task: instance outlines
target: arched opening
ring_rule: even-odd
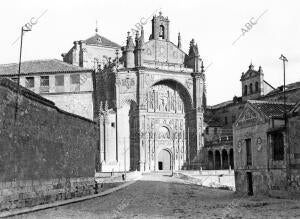
[[[185,165],[189,165],[189,161],[194,158],[190,155],[196,156],[194,140],[192,135],[188,134],[192,128],[189,128],[192,117],[189,112],[192,107],[192,101],[191,96],[186,87],[176,80],[170,79],[163,79],[152,84],[147,91],[147,99],[145,106],[148,114],[145,118],[145,126],[146,132],[155,133],[155,135],[146,141],[148,150],[153,151],[157,150],[158,151],[162,148],[167,148],[174,153],[174,164],[176,169],[180,169]],[[156,157],[149,161],[156,165],[152,168],[158,169]],[[166,126],[169,130],[168,132],[161,127]]]
[[[247,85],[244,85],[244,96],[248,95],[247,94],[247,89],[248,89]]]
[[[152,106],[151,101],[155,102],[156,101],[158,101],[158,97],[157,97],[155,101],[155,90],[153,88],[161,86],[160,88],[165,89],[161,87],[164,86],[166,86],[170,88],[176,93],[178,93],[178,95],[182,101],[183,103],[184,111],[187,112],[192,109],[192,99],[190,94],[184,85],[177,81],[172,79],[164,79],[154,83],[150,88],[148,94],[148,103],[150,103],[150,109]],[[170,109],[173,109],[173,107],[170,106]],[[165,88],[166,92],[169,92],[166,90]]]
[[[158,157],[158,170],[171,170],[172,165],[171,164],[171,155],[169,151],[164,149],[160,151]]]
[[[208,169],[211,169],[209,170],[214,169],[214,165],[213,152],[212,151],[208,151]]]
[[[229,169],[228,158],[228,154],[226,150],[224,150],[226,149],[222,150],[222,169]]]
[[[284,154],[285,156],[284,149],[284,138],[282,133],[280,132],[272,132],[274,133],[270,133],[270,139],[272,150],[273,156],[273,160],[277,161],[282,160],[284,160]]]
[[[233,170],[234,168],[234,160],[233,149],[230,149],[229,157],[230,161],[230,165]]]
[[[253,92],[253,86],[251,82],[249,87],[250,91],[250,94],[254,93]]]
[[[159,32],[159,37],[162,37],[160,38],[165,39],[165,27],[162,25],[160,25]]]
[[[221,156],[219,151],[217,149],[215,152],[215,169],[217,170],[221,169]]]
[[[258,82],[255,82],[255,92],[259,92],[259,86]]]

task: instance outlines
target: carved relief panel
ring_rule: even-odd
[[[136,90],[136,79],[135,75],[131,75],[129,74],[127,75],[121,75],[117,77],[116,81],[116,85],[119,86],[120,90],[120,93],[135,92]]]
[[[147,96],[146,103],[147,101],[147,108],[148,112],[166,112],[180,114],[184,114],[184,104],[178,92],[178,91],[175,90],[166,85],[155,85],[148,91]]]

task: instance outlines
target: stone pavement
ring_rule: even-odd
[[[241,197],[236,195],[231,191],[206,188],[196,185],[191,184],[184,180],[172,177],[166,172],[162,173],[153,173],[144,175],[142,179],[131,185],[123,189],[106,196],[42,211],[35,212],[20,216],[16,216],[16,218],[300,218],[300,204],[299,200],[283,199],[273,199],[265,197]]]

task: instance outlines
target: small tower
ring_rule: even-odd
[[[152,34],[150,38],[151,39],[162,40],[169,41],[169,22],[168,17],[166,17],[162,16],[162,12],[159,12],[159,16],[157,16],[155,15],[152,20]]]
[[[141,36],[139,36],[138,31],[137,31],[135,40],[136,44],[134,51],[135,62],[135,66],[138,67],[143,66],[143,58],[144,42],[144,31],[142,26],[141,32]]]
[[[178,36],[178,44],[177,46],[180,50],[182,46],[181,43],[181,36],[179,31]]]
[[[197,43],[196,45],[194,40],[193,38],[190,42],[190,45],[188,59],[186,65],[187,63],[187,67],[192,68],[194,72],[200,72],[200,68],[202,60],[201,59],[199,53]]]
[[[240,79],[242,87],[242,99],[245,100],[251,99],[255,99],[263,95],[264,95],[264,76],[263,71],[261,66],[260,65],[258,70],[255,70],[253,64],[251,63],[246,73],[242,73],[241,79]]]
[[[80,52],[79,43],[78,41],[74,41],[73,44],[74,44],[72,54],[72,64],[78,66],[79,66],[79,56]]]
[[[131,35],[130,37],[130,32],[128,32],[127,40],[126,42],[126,46],[122,49],[124,49],[124,53],[123,53],[125,57],[125,67],[128,68],[133,68],[135,63],[134,54],[133,52],[135,47],[134,44],[132,37]]]

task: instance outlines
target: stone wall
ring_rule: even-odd
[[[26,77],[28,76],[33,77],[35,82],[33,88],[30,88],[30,90],[54,102],[56,106],[70,113],[76,114],[89,119],[93,120],[94,116],[93,99],[93,75],[92,71],[87,69],[86,72],[82,72],[62,73],[57,73],[53,74],[53,72],[46,74],[47,73],[39,74],[28,74],[20,76],[20,85],[26,87]],[[40,79],[41,76],[49,76],[49,92],[41,92]],[[73,75],[80,74],[80,85],[75,88],[75,86],[71,84],[71,75]],[[56,76],[63,76],[64,80],[64,85],[60,86],[56,86]]]
[[[247,172],[251,172],[252,174],[253,188],[253,193],[256,194],[268,194],[273,190],[286,190],[287,186],[287,180],[286,171],[282,169],[271,169],[269,170],[265,169],[261,169],[259,170],[253,170],[249,171],[245,170],[235,170],[235,178],[236,190],[237,192],[247,194],[248,190],[248,185]]]
[[[291,177],[290,175],[289,183],[290,189],[296,190],[300,191],[300,115],[299,115],[289,118],[289,136],[290,154],[291,152],[290,159],[290,165],[291,169],[290,171]]]
[[[277,127],[282,127],[282,124],[271,121],[263,123],[258,122],[259,118],[257,120],[253,125],[245,123],[245,125],[239,128],[235,127],[233,132],[234,134],[234,152],[235,172],[236,187],[238,192],[247,193],[248,191],[248,181],[247,174],[252,173],[253,190],[253,194],[266,193],[270,194],[275,191],[300,191],[300,151],[299,147],[300,137],[300,118],[298,114],[296,115],[291,115],[288,119],[288,128],[286,142],[289,146],[285,148],[285,160],[274,160],[272,156],[272,147],[270,143],[270,139],[268,136],[268,131],[274,129],[273,124],[277,124]],[[246,150],[245,139],[251,139],[252,151],[252,165],[247,165],[246,158]]]
[[[234,155],[234,166],[236,170],[249,168],[252,169],[260,169],[267,168],[268,164],[268,148],[267,131],[269,127],[269,123],[259,124],[259,123],[252,126],[246,127],[242,129],[234,129],[233,133]],[[247,167],[246,160],[246,150],[245,139],[251,139],[252,151],[252,165],[249,167]],[[260,140],[261,144],[257,144],[259,138]]]
[[[299,192],[300,190],[300,168],[295,168],[291,169],[291,175],[289,181],[289,188],[290,190],[294,190]]]
[[[17,88],[16,84],[7,79],[1,79],[0,84],[0,185],[0,211],[49,203],[55,201],[93,193],[94,187],[95,157],[97,146],[97,130],[96,123],[82,117],[65,112],[56,107],[52,102],[26,89],[21,87],[18,103],[17,119],[14,118],[17,95],[16,94]]]

